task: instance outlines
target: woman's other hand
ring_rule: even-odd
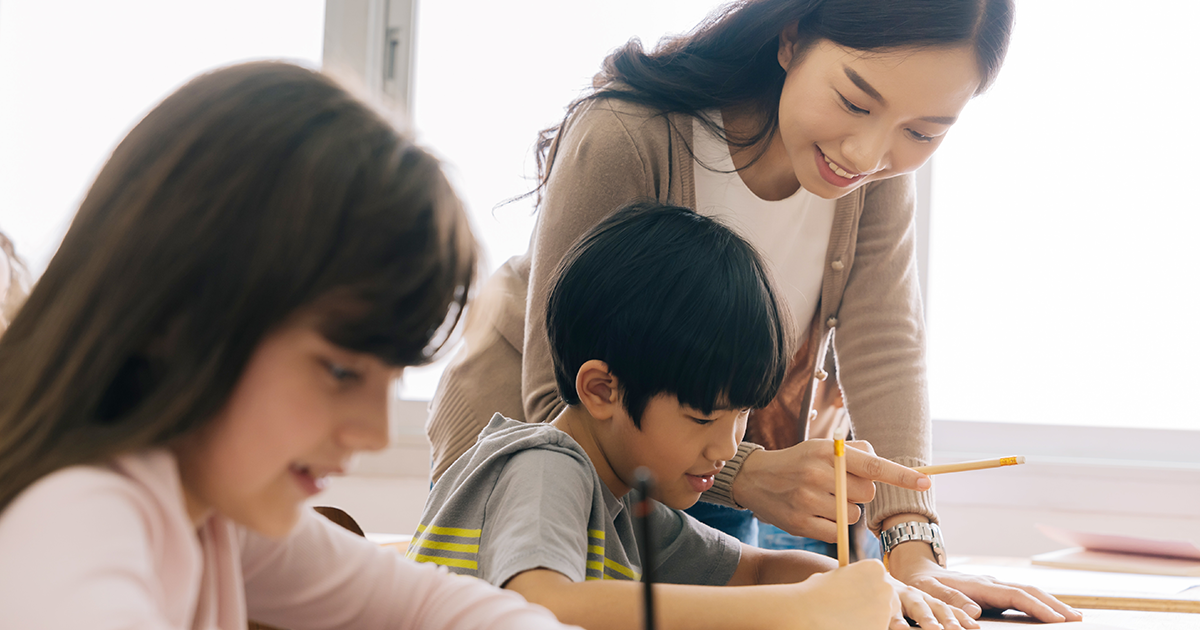
[[[895,612],[888,630],[906,630],[911,627],[905,617],[915,621],[919,627],[929,630],[963,630],[979,628],[979,624],[969,615],[961,609],[950,605],[925,592],[889,577],[890,582],[896,590],[902,610]]]
[[[1001,582],[990,577],[964,574],[940,567],[934,560],[929,545],[914,542],[899,545],[889,554],[888,567],[893,577],[949,605],[964,611],[973,618],[978,618],[984,609],[995,610],[1017,610],[1043,622],[1081,621],[1082,614],[1037,587]]]

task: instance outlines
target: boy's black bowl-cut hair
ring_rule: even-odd
[[[581,402],[575,387],[577,372],[587,360],[602,360],[618,380],[626,409],[637,427],[649,400],[660,394],[674,394],[681,403],[707,414],[717,409],[763,408],[773,399],[782,382],[791,354],[790,320],[770,280],[764,262],[752,246],[725,225],[686,208],[650,202],[636,202],[619,210],[583,235],[568,251],[557,269],[547,306],[546,323],[559,394],[569,406]]]

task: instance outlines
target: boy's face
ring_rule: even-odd
[[[715,476],[735,454],[746,429],[748,410],[715,410],[710,415],[682,405],[673,394],[660,394],[650,400],[642,416],[640,431],[623,410],[612,426],[612,433],[605,451],[614,473],[630,488],[636,485],[634,472],[639,466],[648,468],[654,476],[654,498],[671,508],[684,509],[693,505],[704,491],[712,487]]]

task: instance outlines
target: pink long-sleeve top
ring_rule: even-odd
[[[419,565],[348,532],[306,509],[295,529],[282,541],[263,537],[214,514],[198,529],[186,514],[175,458],[167,451],[160,449],[122,457],[107,466],[76,466],[47,476],[25,490],[0,516],[0,627],[26,630],[76,628],[138,630],[245,630],[249,618],[291,630],[353,628],[463,630],[479,628],[525,630],[563,628],[547,610],[528,603],[515,593],[498,590],[477,579],[449,574],[432,564]]]

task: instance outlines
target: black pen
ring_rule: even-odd
[[[652,588],[654,565],[652,545],[651,527],[649,515],[652,509],[650,495],[653,484],[653,475],[646,467],[640,467],[635,470],[635,477],[639,496],[634,508],[634,515],[636,527],[641,537],[639,548],[642,567],[642,579],[644,586],[644,630],[655,630],[654,611]]]

